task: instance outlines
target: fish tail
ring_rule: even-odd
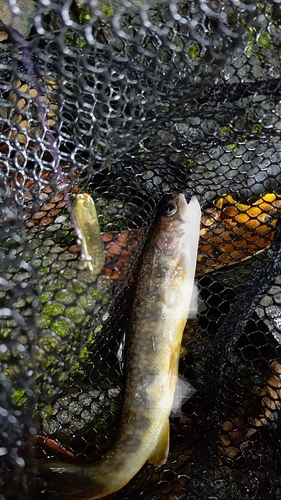
[[[127,469],[127,474],[123,467],[120,469],[120,461],[117,467],[117,462],[113,456],[112,459],[96,462],[91,465],[77,465],[46,461],[38,464],[40,475],[43,480],[48,482],[48,491],[52,500],[78,500],[93,500],[101,498],[110,494],[120,489],[127,484],[140,467],[139,465],[137,470],[131,471]]]

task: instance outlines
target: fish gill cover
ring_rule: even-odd
[[[171,422],[171,445],[167,464],[157,469],[148,463],[123,490],[112,495],[115,500],[209,499],[281,499],[280,416],[281,379],[280,346],[281,340],[280,229],[277,223],[281,204],[281,98],[280,59],[281,11],[280,2],[198,1],[136,1],[0,1],[0,154],[0,256],[0,500],[48,499],[55,486],[36,476],[36,460],[52,457],[80,464],[98,459],[113,443],[120,418],[124,385],[124,333],[131,306],[130,298],[139,254],[161,198],[168,193],[183,192],[188,199],[195,193],[203,209],[197,272],[201,301],[198,318],[189,320],[184,334],[180,373],[196,390]],[[88,192],[95,201],[106,252],[104,271],[95,279],[80,266],[79,251],[71,217],[70,197],[79,192]]]

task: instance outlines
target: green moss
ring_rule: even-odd
[[[195,162],[196,163],[194,159],[189,158],[185,160],[185,164],[189,167],[191,167],[195,166]]]
[[[46,275],[50,272],[49,268],[45,267],[41,267],[43,268],[40,268],[40,273]]]
[[[103,302],[101,303],[106,304],[108,302],[109,298],[109,297],[105,295],[101,292],[99,290],[95,289],[96,290],[91,291],[90,295],[98,302]]]
[[[76,274],[74,270],[71,268],[66,268],[60,271],[60,278],[62,278],[64,280],[68,281],[73,279],[75,274]]]
[[[24,405],[28,400],[28,398],[26,394],[25,389],[21,388],[14,391],[11,397],[12,397],[13,402],[18,406],[20,407]]]
[[[45,405],[44,406],[42,410],[41,408],[41,418],[44,420],[49,418],[53,414],[53,410],[52,405],[48,404],[47,404]]]
[[[60,290],[64,288],[65,287],[65,283],[63,279],[59,278],[61,279],[55,279],[49,283],[48,284],[48,292]],[[52,271],[52,275],[54,275],[53,269]]]
[[[257,124],[253,126],[252,131],[255,134],[257,134],[261,132],[263,128],[261,124]]]
[[[254,42],[256,37],[256,29],[251,26],[249,26],[246,30],[246,38],[248,42]]]
[[[75,20],[77,20],[81,24],[83,24],[91,19],[91,14],[88,2],[83,3],[77,2],[75,1],[76,6],[76,10],[78,13],[78,20],[77,17],[77,15],[75,15]]]
[[[50,301],[53,296],[54,295],[46,292],[44,292],[40,294],[38,298],[39,298],[39,301],[43,304],[49,301]]]
[[[58,346],[58,341],[54,336],[48,335],[50,336],[42,336],[38,341],[38,346],[46,352],[49,352],[47,353],[54,351]]]
[[[258,30],[252,27],[247,27],[245,34],[245,40],[246,42],[245,53],[248,58],[255,56],[260,61],[264,60],[264,54],[259,53],[260,48],[264,48],[268,50],[274,50],[274,45],[272,42],[272,38],[270,34],[266,31],[264,29]]]
[[[247,27],[249,28],[246,28],[245,33],[246,42],[245,51],[246,57],[249,58],[252,56],[253,52],[253,46],[256,40],[256,32],[255,28],[251,27]]]
[[[70,319],[76,324],[78,324],[82,322],[84,319],[85,315],[84,310],[78,307],[68,307],[65,312],[65,316]]]
[[[80,364],[77,360],[77,362],[75,362],[70,366],[70,370],[69,371],[72,376],[78,373],[79,372],[83,373],[82,372],[81,367],[80,368]]]
[[[72,291],[78,294],[86,293],[87,292],[87,288],[86,287],[82,285],[78,282],[73,281],[71,284],[71,287]]]
[[[252,45],[247,45],[249,46],[246,46],[245,50],[245,54],[247,58],[250,58],[252,54],[253,50],[253,49]]]
[[[55,243],[60,246],[62,247],[66,247],[76,242],[76,234],[73,227],[72,226],[67,228],[63,229],[58,230],[60,231],[55,231],[52,236]]]
[[[79,18],[81,24],[85,22],[85,21],[89,21],[91,18],[90,14],[87,12],[83,13],[80,13]]]
[[[19,373],[20,371],[19,367],[14,365],[10,366],[7,366],[6,362],[3,367],[3,369],[1,364],[1,368],[3,373],[7,378],[14,379],[18,377],[19,377]]]
[[[236,151],[237,149],[237,144],[233,143],[231,143],[227,145],[227,148],[233,151]]]
[[[102,12],[105,16],[109,17],[113,15],[113,11],[109,6],[106,6],[102,7]]]
[[[11,327],[4,327],[1,332],[1,335],[3,339],[8,338],[10,335],[12,330]]]
[[[95,302],[95,300],[89,295],[80,295],[77,300],[77,302],[78,306],[79,306],[85,310],[89,310],[89,308],[94,306]]]
[[[45,370],[48,371],[48,376],[52,375],[55,371],[55,369],[57,358],[55,355],[50,355],[50,353],[48,353],[48,355],[46,358],[45,366]]]
[[[65,307],[62,305],[56,302],[54,302],[47,305],[43,308],[43,314],[47,315],[52,317],[60,315],[64,312]]]
[[[232,135],[233,133],[233,131],[231,127],[229,126],[225,126],[221,127],[221,128],[219,132],[219,136],[221,137],[225,137],[229,135]]]
[[[111,222],[111,218],[110,215],[105,215],[100,212],[102,211],[98,210],[97,209],[97,214],[101,214],[99,217],[99,222],[100,226],[105,226]]]
[[[273,50],[274,46],[272,42],[270,41],[272,40],[270,34],[267,32],[261,32],[257,37],[257,44],[262,47],[266,47],[268,49]]]
[[[87,45],[87,41],[86,38],[80,36],[76,36],[75,39],[75,45],[79,48],[83,48]]]
[[[91,353],[85,345],[84,347],[82,347],[79,353],[79,357],[82,362],[85,363],[88,359]]]
[[[60,302],[62,302],[68,304],[71,302],[75,301],[74,300],[73,294],[66,290],[62,290],[64,291],[59,291],[56,295],[56,300]]]
[[[201,50],[200,45],[199,45],[195,43],[190,43],[192,44],[189,44],[187,51],[189,57],[193,59],[198,58],[200,56],[200,52]]]
[[[38,318],[37,325],[40,329],[43,329],[48,328],[51,322],[51,318],[48,316],[42,315]]]
[[[67,372],[61,372],[58,378],[59,382],[63,382],[69,379],[69,373]],[[71,366],[74,366],[74,363],[72,363]],[[71,367],[70,370],[71,372]]]
[[[100,333],[102,329],[102,325],[99,325],[95,328],[94,333],[95,334]],[[91,340],[93,338],[91,335],[89,338],[91,337]]]
[[[91,292],[91,295],[96,301],[101,302],[103,298],[103,293],[96,289]]]
[[[52,328],[53,332],[57,334],[62,338],[69,336],[70,332],[70,330],[73,330],[73,325],[71,325],[71,323],[65,319],[61,318],[59,318],[52,323]]]

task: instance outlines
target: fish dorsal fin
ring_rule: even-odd
[[[156,446],[152,453],[148,459],[148,462],[152,463],[154,466],[158,467],[166,463],[169,451],[170,431],[170,424],[169,419],[168,417],[165,421],[162,429]]]

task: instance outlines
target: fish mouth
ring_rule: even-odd
[[[188,204],[185,197],[186,196],[182,193],[178,193],[172,201],[173,201],[177,204],[178,210],[178,214],[180,218],[183,222],[193,222],[195,216],[196,217],[201,217],[201,211],[199,203],[197,198],[194,194]]]

